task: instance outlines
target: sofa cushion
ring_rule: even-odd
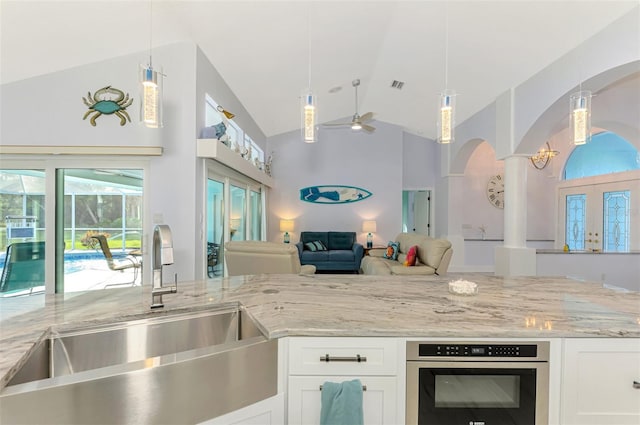
[[[352,250],[353,246],[356,241],[356,236],[355,232],[328,232],[328,244],[326,245],[329,250]]]
[[[397,242],[389,241],[387,247],[387,249],[384,255],[384,258],[393,260],[397,260],[398,259],[399,247],[399,243]]]
[[[425,265],[421,265],[413,267],[407,267],[401,264],[397,264],[399,265],[394,265],[390,267],[391,273],[399,275],[431,275],[435,274],[435,269],[431,267]]]
[[[314,241],[312,242],[308,242],[304,244],[305,250],[308,250],[313,252],[320,251],[325,251],[328,249],[327,248],[322,241]]]
[[[306,232],[301,232],[300,240],[303,244],[308,242],[321,241],[325,246],[329,248],[328,233],[326,232],[304,231]]]
[[[355,259],[353,250],[329,250],[329,261],[336,262],[353,262]]]
[[[329,261],[329,251],[319,251],[313,252],[308,250],[304,250],[301,255],[300,258],[302,264],[314,264],[318,262]]]

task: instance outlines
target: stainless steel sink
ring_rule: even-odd
[[[27,360],[0,394],[0,423],[196,423],[215,417],[277,394],[277,340],[269,341],[249,314],[237,305],[228,305],[217,309],[196,313],[165,315],[161,317],[100,326],[86,327],[70,330],[50,330],[31,352]]]

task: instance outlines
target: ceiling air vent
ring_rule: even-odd
[[[401,90],[403,87],[405,83],[401,81],[395,80],[393,80],[392,84],[391,82],[391,87],[396,89]]]

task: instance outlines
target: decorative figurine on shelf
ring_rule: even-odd
[[[272,176],[272,168],[273,152],[272,152],[267,159],[267,160],[264,165],[264,170],[267,175]]]
[[[568,244],[565,244],[563,248],[563,251],[566,252],[570,252],[570,248],[569,248]]]

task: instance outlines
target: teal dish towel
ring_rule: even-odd
[[[320,425],[364,425],[363,412],[363,395],[362,384],[360,380],[356,379],[351,381],[346,381],[341,383],[325,382],[322,387],[321,394],[321,410]]]

